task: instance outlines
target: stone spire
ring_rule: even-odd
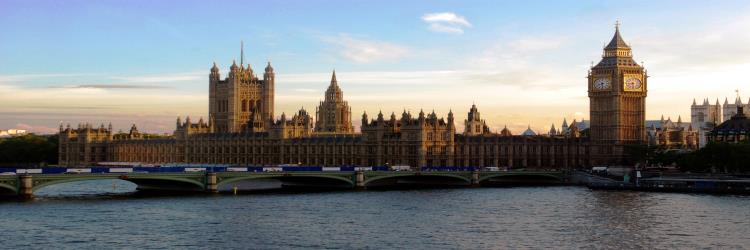
[[[551,128],[549,132],[550,135],[556,135],[557,133],[556,129],[553,123],[551,126]]]
[[[613,37],[609,43],[605,48],[605,50],[610,49],[627,49],[629,50],[630,48],[621,36],[619,28],[620,24],[618,20],[615,24],[615,33]]]
[[[330,84],[325,93],[324,100],[320,102],[317,113],[317,118],[315,130],[317,132],[350,133],[354,133],[354,129],[351,122],[351,109],[346,101],[344,100],[343,93],[337,82],[335,70],[333,70],[330,82]]]
[[[337,85],[337,82],[335,68],[332,73],[331,84],[332,85]]]

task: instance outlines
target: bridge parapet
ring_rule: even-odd
[[[365,189],[369,187],[387,185],[391,183],[416,183],[421,182],[429,185],[480,186],[490,182],[507,181],[511,183],[515,181],[541,180],[547,183],[564,183],[566,179],[565,171],[549,170],[532,170],[530,171],[335,171],[328,172],[312,171],[265,172],[193,172],[171,173],[91,173],[69,174],[32,174],[0,176],[0,194],[9,194],[27,198],[31,198],[34,191],[47,186],[64,183],[91,180],[118,179],[132,182],[137,185],[139,189],[156,189],[176,191],[203,192],[218,192],[221,186],[245,180],[262,179],[270,179],[298,181],[304,182],[327,181],[333,183],[342,188]]]

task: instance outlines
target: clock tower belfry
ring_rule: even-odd
[[[645,69],[633,60],[630,46],[625,43],[620,34],[618,21],[615,26],[615,33],[612,39],[604,49],[602,60],[588,71],[588,95],[590,99],[590,135],[592,146],[591,152],[592,160],[591,164],[615,164],[623,162],[625,155],[625,146],[630,145],[646,144],[645,119],[645,101],[647,94],[647,73]]]

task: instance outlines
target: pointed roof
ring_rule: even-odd
[[[335,85],[337,84],[336,73],[334,68],[331,79],[331,85]]]
[[[337,84],[337,80],[336,78],[335,71],[334,69],[331,79],[330,84],[326,91],[325,96],[325,101],[339,102],[343,102],[343,93],[341,89]]]
[[[621,36],[620,34],[619,27],[619,21],[617,21],[615,26],[616,28],[615,33],[608,45],[604,48],[607,49],[612,49],[625,48],[629,49],[630,48]]]

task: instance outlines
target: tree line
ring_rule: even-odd
[[[57,164],[58,160],[58,135],[43,136],[31,134],[26,135],[0,139],[0,163],[3,166],[43,166]]]
[[[750,173],[750,143],[736,143],[712,142],[700,149],[692,152],[666,151],[662,150],[657,147],[638,146],[629,148],[630,160],[634,163],[644,163],[648,165],[675,166],[683,171],[697,172],[726,173]]]

